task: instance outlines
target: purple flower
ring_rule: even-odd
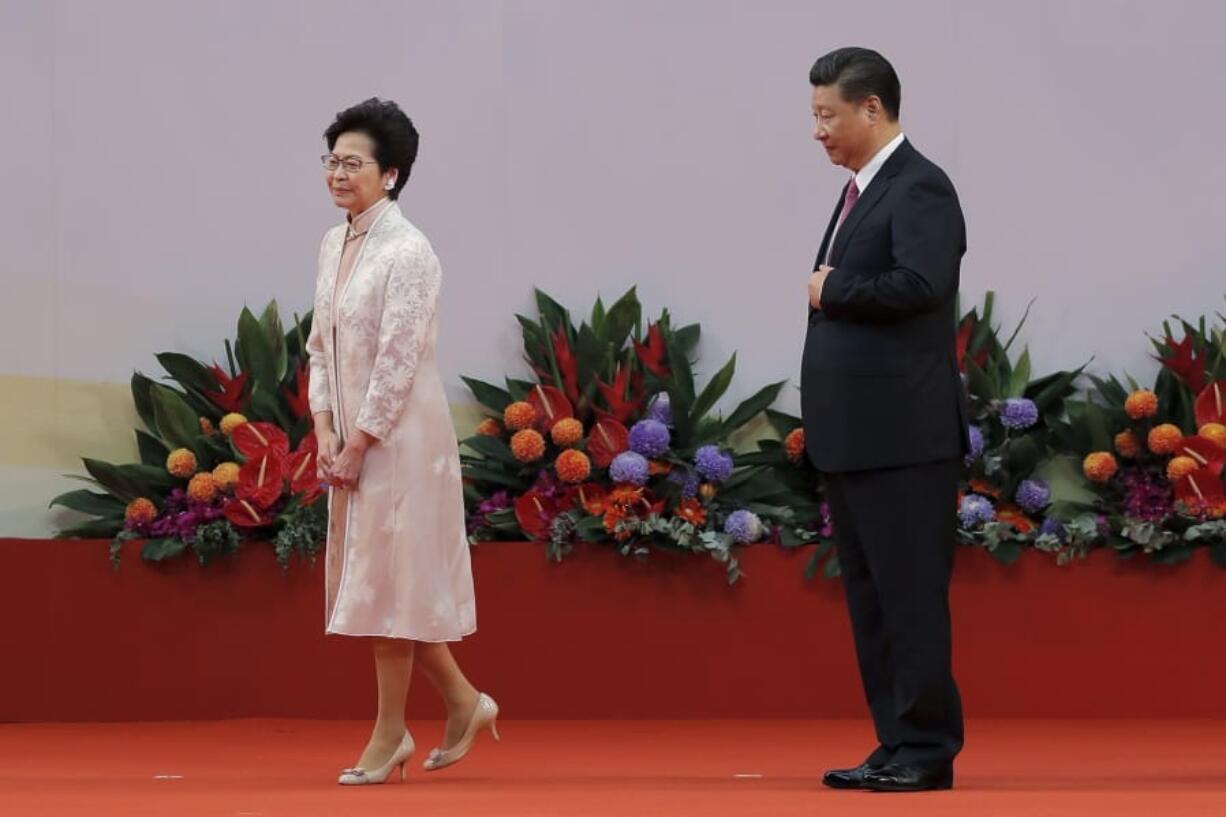
[[[537,477],[531,489],[548,498],[553,498],[564,489],[562,485],[551,470],[541,469],[538,473]]]
[[[962,501],[958,513],[963,527],[969,529],[975,527],[976,525],[992,521],[995,517],[995,509],[992,504],[987,498],[974,494],[967,494]]]
[[[668,481],[682,486],[681,491],[682,498],[692,498],[697,496],[700,480],[699,476],[695,472],[687,471],[675,470],[670,472],[667,478]]]
[[[725,522],[724,532],[730,536],[739,544],[751,544],[761,538],[763,531],[763,525],[758,516],[747,510],[737,510],[728,516]]]
[[[488,498],[480,503],[478,510],[482,515],[493,513],[511,506],[510,493],[506,490],[499,490]]]
[[[1140,469],[1132,468],[1125,471],[1121,477],[1126,493],[1124,505],[1126,516],[1143,521],[1155,522],[1164,519],[1173,513],[1173,492],[1170,482],[1164,475]]]
[[[1057,520],[1051,517],[1044,519],[1039,530],[1040,535],[1048,535],[1053,536],[1062,543],[1067,542],[1067,532],[1065,526]]]
[[[834,532],[834,528],[828,502],[822,502],[819,509],[821,518],[822,526],[818,533],[823,538],[830,538]]]
[[[724,452],[717,445],[704,445],[697,450],[695,457],[695,465],[698,472],[702,477],[712,482],[721,482],[725,480],[731,475],[734,463],[731,455]]]
[[[670,434],[668,428],[663,422],[653,419],[644,419],[633,425],[629,433],[629,442],[631,450],[646,457],[653,458],[661,456],[668,451],[670,440]]]
[[[660,392],[653,397],[647,408],[647,417],[656,421],[666,426],[671,426],[673,422],[670,397],[667,392]]]
[[[1036,513],[1044,508],[1051,501],[1051,491],[1044,481],[1037,479],[1028,479],[1022,481],[1019,485],[1015,495],[1015,500],[1020,507],[1029,513]]]
[[[1034,402],[1026,398],[1010,398],[1005,401],[1000,414],[1001,423],[1007,428],[1015,430],[1030,428],[1038,422],[1039,416],[1038,408]]]
[[[610,477],[616,482],[623,483],[628,483],[641,486],[647,483],[649,476],[649,464],[646,458],[640,454],[632,451],[628,451],[620,454],[611,462],[609,470]]]
[[[984,448],[984,438],[982,430],[977,426],[968,426],[968,434],[970,445],[970,450],[965,458],[965,462],[968,466],[976,459],[982,455]]]

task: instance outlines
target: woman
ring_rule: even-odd
[[[406,695],[415,661],[442,696],[449,712],[444,742],[424,761],[426,770],[438,770],[463,759],[481,729],[496,732],[497,704],[468,683],[447,646],[475,632],[475,603],[464,517],[460,463],[452,422],[435,359],[440,265],[426,237],[403,216],[395,202],[407,181],[418,150],[418,132],[396,103],[372,98],[340,113],[326,132],[325,180],[334,203],[348,212],[347,221],[327,232],[321,245],[312,330],[307,344],[310,358],[310,401],[318,444],[319,476],[330,485],[326,575],[326,632],[372,639],[378,686],[378,715],[370,739],[355,766],[343,771],[338,782],[348,785],[382,783],[414,753],[414,742],[405,725]]]

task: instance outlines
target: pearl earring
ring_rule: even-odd
[[[394,188],[395,185],[393,181],[388,181],[385,185],[385,190],[390,191]]]

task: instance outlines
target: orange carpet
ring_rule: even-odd
[[[870,741],[866,722],[855,721],[507,721],[501,745],[484,738],[461,766],[428,775],[415,766],[407,781],[357,790],[335,785],[337,768],[351,762],[369,726],[353,721],[241,720],[187,723],[0,725],[0,815],[78,815],[282,817],[405,815],[476,817],[483,815],[923,815],[1028,816],[1141,815],[1222,817],[1226,812],[1226,722],[1175,720],[1117,721],[973,720],[954,791],[916,795],[886,795],[825,790],[817,783],[823,767],[857,760]],[[432,721],[415,727],[419,745],[427,749],[441,733],[441,724]]]

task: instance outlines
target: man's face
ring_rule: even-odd
[[[836,85],[814,87],[812,95],[812,109],[815,120],[814,138],[823,145],[831,162],[855,171],[860,170],[871,148],[873,140],[872,117],[869,110],[877,98],[873,97],[860,103],[849,103],[842,98]]]

